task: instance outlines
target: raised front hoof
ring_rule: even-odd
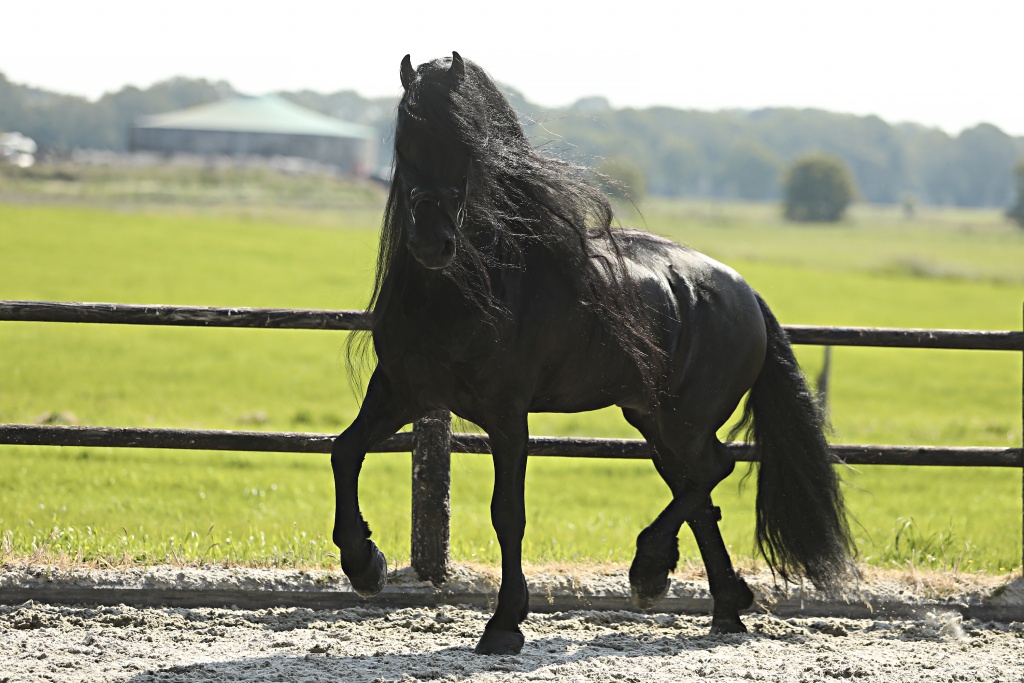
[[[747,633],[747,629],[738,616],[736,617],[717,617],[713,618],[710,633],[711,635]]]
[[[525,642],[524,636],[520,630],[510,631],[487,629],[476,646],[474,652],[480,655],[512,655],[520,653]]]
[[[368,541],[370,548],[370,560],[362,570],[350,572],[342,561],[342,567],[356,593],[362,597],[367,598],[375,596],[382,591],[387,581],[387,564],[385,556],[372,541]]]

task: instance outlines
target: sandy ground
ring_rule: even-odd
[[[54,605],[33,601],[0,606],[0,683],[43,681],[482,681],[662,681],[719,680],[809,681],[858,678],[873,681],[1024,681],[1024,622],[963,620],[960,611],[971,604],[1024,605],[1024,579],[922,581],[921,576],[870,576],[856,599],[880,602],[899,597],[903,616],[859,618],[782,616],[765,612],[746,615],[748,635],[708,636],[710,616],[579,609],[532,615],[522,627],[528,640],[520,656],[478,657],[471,651],[489,615],[485,609],[448,604],[383,609],[370,601],[341,609],[278,607],[259,609]],[[8,567],[0,570],[0,587],[39,589],[66,586],[182,586],[198,591],[234,586],[238,595],[287,590],[341,590],[345,581],[330,573],[212,568],[156,568],[106,571]],[[548,570],[530,575],[531,590],[559,602],[560,596],[598,595],[625,589],[622,569],[568,575]],[[457,590],[493,589],[493,575],[463,567],[452,582]],[[699,577],[675,579],[673,591],[679,595],[707,592]],[[762,608],[772,603],[770,578],[753,577]],[[418,589],[414,579],[398,574],[395,590]]]

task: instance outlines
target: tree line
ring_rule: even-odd
[[[1017,197],[1014,167],[1024,155],[1024,137],[1012,137],[991,124],[980,124],[955,135],[913,123],[890,124],[875,116],[859,116],[808,109],[775,108],[752,111],[696,111],[664,107],[613,109],[603,97],[585,98],[563,109],[543,109],[510,89],[510,98],[521,115],[526,131],[537,146],[583,164],[602,167],[635,186],[634,194],[753,200],[781,200],[786,169],[797,159],[815,151],[840,158],[849,169],[860,199],[873,203],[913,203],[978,207],[1010,207]],[[143,89],[129,86],[93,101],[12,83],[0,73],[0,131],[18,131],[35,139],[44,154],[80,148],[125,150],[129,125],[141,115],[160,113],[217,100],[237,93],[228,83],[178,77]],[[345,120],[373,126],[378,133],[381,160],[387,165],[391,152],[391,130],[397,98],[365,98],[349,90],[329,94],[301,91],[279,93],[297,103]]]

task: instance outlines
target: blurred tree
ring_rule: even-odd
[[[604,159],[598,164],[597,169],[603,189],[613,198],[639,203],[643,198],[646,190],[643,170],[629,158],[624,156],[616,156]]]
[[[1016,222],[1020,227],[1024,228],[1024,156],[1017,163],[1014,169],[1017,196],[1015,205],[1007,210],[1007,216]]]
[[[972,128],[964,130],[953,142],[950,161],[955,174],[952,183],[955,204],[962,206],[1006,206],[1013,198],[1014,190],[1012,181],[1014,164],[1020,155],[1019,149],[1015,149],[1014,140],[998,128],[989,124],[980,124]]]
[[[696,195],[700,193],[700,184],[702,160],[701,154],[693,144],[684,139],[671,139],[660,147],[656,156],[656,173],[651,174],[650,192],[666,196]]]
[[[859,197],[867,202],[899,204],[904,193],[914,193],[920,205],[1006,206],[1014,202],[1013,166],[1024,153],[1024,137],[1009,135],[985,123],[953,136],[938,129],[907,123],[892,125],[874,116],[857,116],[810,109],[780,108],[710,112],[657,107],[617,110],[601,97],[586,98],[567,108],[547,109],[527,102],[520,92],[508,92],[532,142],[542,151],[582,165],[597,166],[600,159],[627,158],[641,173],[633,173],[628,183],[634,198],[644,195],[771,199],[777,196],[772,166],[817,150],[841,158],[855,181]],[[160,113],[219,99],[235,93],[228,83],[176,77],[143,89],[128,86],[94,101],[12,83],[0,72],[0,128],[33,137],[45,152],[84,148],[124,150],[128,126],[140,115]],[[280,94],[302,105],[347,120],[370,125],[376,129],[379,158],[385,177],[393,147],[395,97],[367,99],[350,90],[324,94],[308,90]]]
[[[727,197],[748,200],[770,200],[778,197],[780,176],[783,164],[778,155],[756,141],[746,140],[736,143],[731,147],[718,167],[715,179],[717,194]]]
[[[800,222],[838,222],[843,216],[846,209],[855,196],[855,186],[848,168],[839,158],[821,153],[817,153],[798,158],[788,170],[784,182],[784,212],[787,219]]]
[[[843,160],[850,170],[860,193],[867,202],[896,203],[901,191],[915,190],[912,167],[901,130],[888,124],[876,116],[859,116],[808,109],[775,108],[750,112],[747,119],[754,125],[747,134],[784,159],[791,159],[817,151],[829,153]],[[948,137],[939,142],[948,143]]]

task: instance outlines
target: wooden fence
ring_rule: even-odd
[[[487,436],[472,434],[452,434],[449,413],[440,410],[415,423],[412,433],[400,433],[378,444],[372,452],[412,452],[412,565],[421,578],[439,583],[446,579],[449,553],[449,491],[450,453],[490,453]],[[232,308],[25,301],[0,301],[0,321],[16,321],[290,329],[369,330],[369,319],[363,312],[308,309]],[[213,450],[330,453],[333,434],[0,424],[0,444],[153,448]],[[814,345],[1024,351],[1024,331],[979,331],[807,326],[784,326],[792,343]],[[1015,467],[1024,469],[1024,448],[832,445],[833,454],[848,464]],[[530,437],[528,452],[534,456],[639,459],[649,458],[645,442],[639,440],[541,437]],[[732,443],[726,445],[739,461],[752,460],[752,449],[745,444]],[[1022,430],[1024,434],[1024,376],[1022,372]],[[1024,535],[1024,504],[1022,500],[1022,539]]]

